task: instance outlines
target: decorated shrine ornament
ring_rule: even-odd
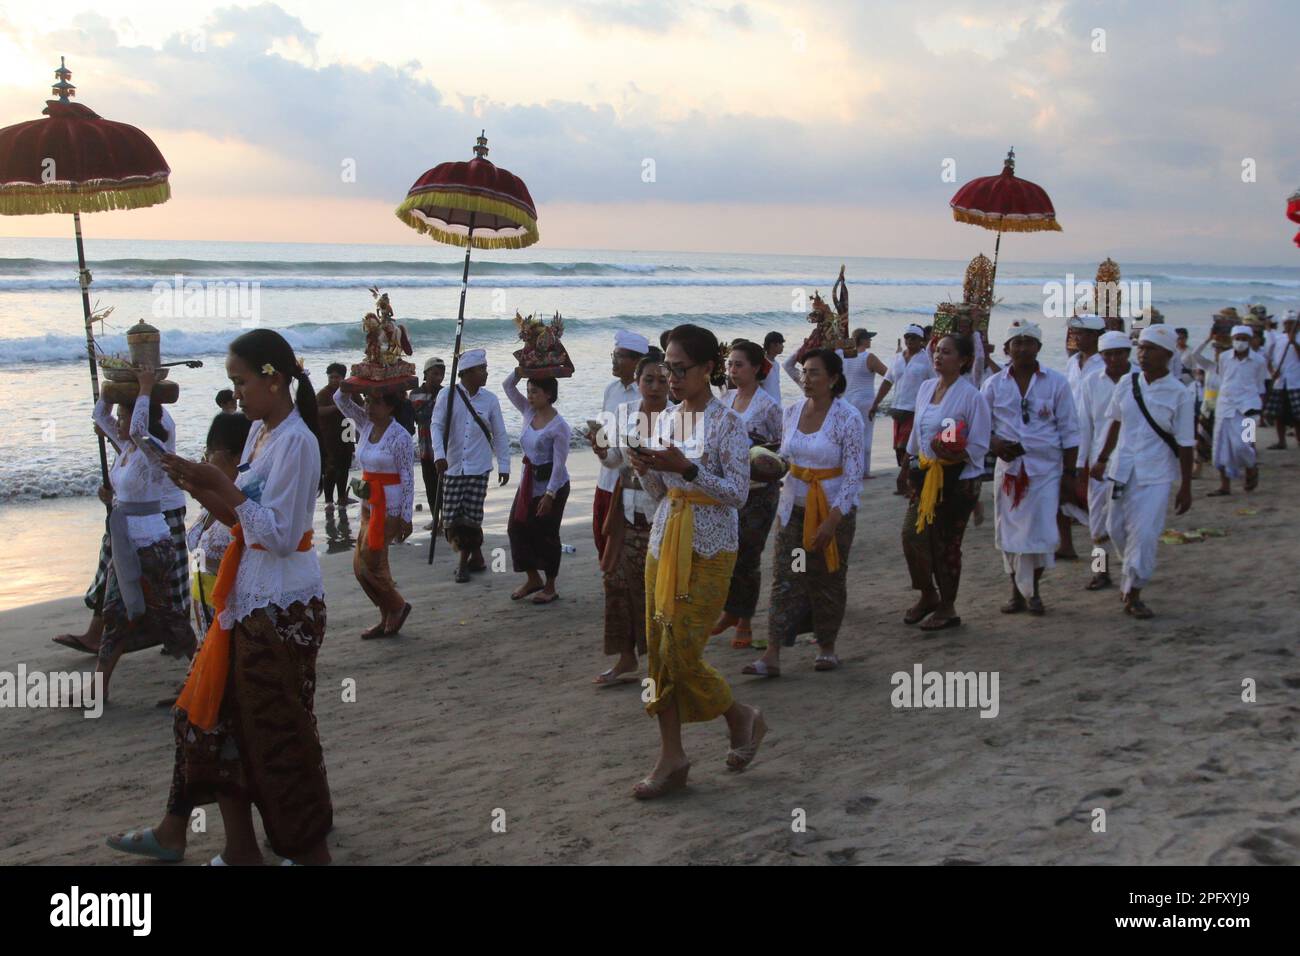
[[[369,290],[375,300],[375,311],[366,313],[361,321],[365,340],[364,361],[351,365],[351,375],[342,383],[347,391],[401,391],[418,385],[415,365],[404,358],[413,352],[406,327],[396,322],[394,311],[387,294],[372,286]]]
[[[561,340],[564,330],[562,315],[557,311],[549,323],[533,315],[524,318],[517,310],[514,321],[518,331],[518,337],[525,345],[514,353],[522,378],[567,378],[574,374],[574,366]]]

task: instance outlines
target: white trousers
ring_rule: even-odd
[[[1088,492],[1088,522],[1091,538],[1095,545],[1101,543],[1108,535],[1107,521],[1113,488],[1113,484],[1109,479],[1097,480],[1089,477]]]
[[[1241,477],[1246,470],[1256,467],[1257,457],[1255,444],[1243,440],[1246,416],[1239,414],[1216,414],[1213,435],[1213,464],[1218,469],[1222,469],[1227,478],[1234,479]]]
[[[1006,462],[999,460],[995,469],[994,490],[995,499],[994,520],[995,547],[1002,551],[1005,572],[1014,575],[1017,589],[1027,598],[1032,596],[1034,588],[1034,570],[1054,567],[1054,555],[1060,540],[1056,519],[1059,504],[1061,474],[1059,470],[1032,477],[1019,504],[1013,505],[1013,496],[1004,489],[1004,477],[1008,467]]]
[[[1108,529],[1116,548],[1122,559],[1121,592],[1127,595],[1132,588],[1145,588],[1153,576],[1155,571],[1159,538],[1163,530],[1173,483],[1167,481],[1144,485],[1128,485],[1120,499],[1110,501]]]

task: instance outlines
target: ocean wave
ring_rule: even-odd
[[[717,329],[789,323],[789,311],[746,313],[700,313],[625,315],[585,319],[565,319],[566,329],[587,331],[614,330],[621,328],[662,329],[689,322]],[[49,334],[33,337],[0,339],[0,366],[24,363],[61,363],[86,361],[86,344],[84,334]],[[277,329],[298,352],[359,351],[364,348],[364,336],[357,321],[330,323],[300,323]],[[165,329],[167,355],[199,357],[224,354],[231,340],[245,330],[236,328],[208,331],[173,328]],[[455,331],[456,320],[448,319],[401,319],[416,350],[435,345],[445,348]],[[466,318],[466,330],[489,337],[514,337],[513,318]],[[127,347],[124,333],[98,337],[97,342],[105,353],[126,353]]]
[[[119,258],[95,260],[90,263],[92,271],[124,276],[163,276],[261,275],[348,276],[445,274],[460,277],[464,263],[414,260],[218,260],[179,258],[157,259]],[[487,275],[529,274],[566,276],[673,273],[706,271],[687,266],[640,263],[598,263],[583,261],[565,263],[529,262],[525,263],[480,261],[473,263],[473,271]],[[75,271],[75,263],[35,258],[0,258],[0,276],[41,276],[51,272],[56,277]]]

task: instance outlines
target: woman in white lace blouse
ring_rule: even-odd
[[[749,442],[742,419],[713,396],[712,387],[722,380],[722,357],[716,337],[708,329],[686,324],[670,331],[664,360],[669,372],[670,395],[679,404],[658,417],[649,447],[631,451],[633,469],[641,476],[645,491],[657,502],[646,563],[648,669],[651,698],[645,709],[658,718],[662,746],[654,770],[633,789],[636,797],[649,800],[685,786],[690,764],[682,746],[681,724],[726,718],[732,744],[725,763],[731,771],[742,771],[751,763],[768,728],[758,708],[736,702],[724,678],[702,658],[710,629],[725,601],[738,546],[738,512],[747,499],[749,480]]]
[[[511,595],[511,600],[520,600],[532,594],[531,602],[542,606],[557,599],[556,584],[562,553],[560,527],[570,488],[567,466],[571,428],[553,407],[558,395],[558,381],[552,377],[528,379],[526,399],[518,390],[519,369],[514,369],[503,382],[502,388],[507,398],[520,413],[523,421],[520,442],[524,455],[524,469],[511,511],[507,528],[514,571],[526,574],[526,580]]]
[[[815,661],[815,670],[833,670],[840,665],[834,648],[846,605],[846,569],[855,530],[856,512],[862,481],[864,426],[860,413],[841,397],[846,387],[840,358],[834,351],[819,349],[806,354],[803,367],[803,397],[786,406],[781,454],[790,464],[778,510],[779,528],[773,553],[774,584],[771,591],[769,617],[769,645],[762,658],[745,667],[743,673],[772,678],[779,675],[781,644],[792,645],[796,634],[812,630],[821,649]]]
[[[720,634],[733,627],[737,630],[730,646],[737,649],[750,648],[753,639],[751,625],[761,591],[761,567],[763,551],[775,516],[780,488],[780,482],[750,480],[747,501],[738,514],[739,537],[737,556],[723,612],[711,631],[711,636]],[[762,445],[774,450],[780,445],[783,428],[781,407],[761,386],[764,364],[770,365],[762,348],[756,343],[740,340],[731,344],[727,362],[727,372],[732,388],[721,397],[722,403],[740,414],[751,447]]]
[[[390,571],[388,552],[389,544],[407,539],[412,531],[415,447],[413,437],[393,418],[400,400],[397,392],[372,389],[367,393],[365,408],[354,400],[345,381],[333,394],[334,404],[356,428],[355,454],[362,468],[367,497],[361,504],[361,518],[365,530],[357,535],[353,564],[354,575],[367,596],[380,611],[380,621],[360,634],[363,640],[398,634],[412,609],[399,592]]]
[[[225,366],[244,414],[253,422],[234,483],[217,466],[165,455],[167,474],[233,532],[213,589],[216,620],[196,657],[176,706],[174,779],[162,823],[109,838],[110,847],[165,861],[179,861],[185,854],[190,814],[195,806],[216,801],[220,807],[226,844],[213,865],[259,864],[264,860],[250,810],[257,805],[270,846],[280,857],[304,864],[324,864],[331,860],[325,839],[332,826],[332,807],[314,711],[316,660],[326,627],[323,585],[312,533],[321,464],[314,389],[286,340],[272,329],[258,328],[233,340]]]

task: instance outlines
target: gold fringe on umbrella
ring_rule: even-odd
[[[442,243],[460,246],[468,245],[467,235],[446,230],[415,214],[429,207],[439,207],[493,215],[518,223],[518,227],[525,230],[522,235],[482,238],[475,234],[473,246],[481,249],[524,248],[536,242],[539,236],[536,220],[525,213],[518,205],[486,197],[468,195],[462,192],[433,190],[409,197],[398,206],[395,213],[400,220],[420,233],[429,234]]]
[[[1013,215],[997,216],[976,211],[953,207],[953,216],[956,221],[981,226],[985,228],[1007,232],[1058,231],[1063,231],[1060,225],[1053,216],[1017,216]]]
[[[138,185],[119,185],[106,188],[96,183],[36,185],[25,184],[0,186],[0,215],[20,215],[54,213],[61,214],[83,213],[148,207],[167,201],[171,196],[169,183],[165,179],[161,182],[145,181]]]

